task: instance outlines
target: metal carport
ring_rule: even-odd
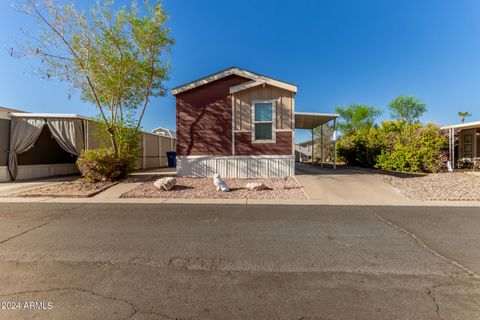
[[[323,129],[323,125],[328,122],[333,120],[333,124],[334,136],[333,138],[334,142],[334,163],[333,168],[336,169],[336,119],[340,116],[337,114],[322,113],[300,112],[295,112],[295,129],[302,129],[311,130],[312,140],[312,164],[314,157],[314,132],[316,128],[321,127],[321,152],[323,153]],[[323,163],[323,155],[322,153],[321,159]]]

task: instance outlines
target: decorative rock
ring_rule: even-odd
[[[219,174],[215,174],[213,178],[213,183],[216,188],[217,191],[227,192],[230,191],[230,190],[226,182],[222,179],[221,178]]]
[[[266,187],[263,183],[257,182],[249,182],[251,183],[247,183],[245,187],[249,190],[252,191],[256,191],[265,190],[266,188]]]
[[[160,179],[159,179],[154,182],[154,186],[159,189],[162,189],[168,191],[172,189],[176,184],[176,179],[173,177],[165,177]]]

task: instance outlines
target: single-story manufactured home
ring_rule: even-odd
[[[182,176],[192,176],[207,177],[217,173],[224,177],[237,178],[283,177],[295,175],[295,129],[305,129],[312,130],[330,121],[334,121],[339,115],[320,113],[301,113],[295,111],[295,96],[297,92],[296,85],[235,67],[227,69],[177,87],[171,91],[176,98],[177,144],[177,175]]]
[[[480,121],[473,122],[451,125],[442,127],[443,130],[448,131],[449,137],[449,160],[451,161],[453,169],[456,168],[462,168],[471,166],[480,167]]]
[[[320,138],[317,138],[313,143],[311,140],[300,142],[302,143],[297,143],[295,146],[295,157],[297,162],[307,161],[311,160],[314,155],[314,145],[319,143]]]
[[[83,149],[91,149],[110,146],[110,142],[104,133],[99,123],[92,119],[74,114],[36,113],[18,112],[12,109],[0,108],[0,181],[21,180],[41,178],[63,175],[77,174],[78,170],[75,164],[77,157]],[[166,152],[175,150],[175,142],[174,138],[147,132],[143,132],[141,141],[139,158],[137,164],[137,169],[147,169],[167,166],[167,157]]]

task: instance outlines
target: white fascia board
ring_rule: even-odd
[[[265,81],[266,84],[283,89],[294,93],[297,93],[297,86],[296,86],[286,83],[272,79],[267,78],[265,77],[261,77],[262,80]]]
[[[297,115],[316,116],[322,116],[333,117],[337,118],[341,116],[339,114],[323,113],[304,112],[296,112],[293,114]]]
[[[280,81],[267,77],[249,72],[245,70],[240,70],[240,68],[236,74],[235,72],[235,74],[249,78],[251,78],[259,82],[263,82],[272,86],[278,87],[295,93],[297,92],[297,86]]]
[[[78,119],[96,122],[100,122],[98,120],[76,114],[68,114],[46,113],[10,113],[11,117],[24,118],[46,118],[67,119]],[[158,136],[157,134],[150,132],[141,130],[137,130],[142,133],[147,134]],[[172,138],[174,137],[169,137]]]
[[[176,95],[182,92],[190,90],[199,86],[207,84],[211,82],[215,81],[233,74],[236,71],[235,68],[232,68],[212,75],[186,84],[173,89],[171,91],[173,95]]]
[[[264,81],[260,81],[256,80],[254,81],[252,81],[241,84],[230,88],[230,94],[231,94],[245,90],[251,88],[264,84],[266,83]]]
[[[69,114],[49,113],[11,113],[9,114],[13,117],[24,118],[64,118],[75,119],[90,120],[95,121],[95,119],[90,118],[76,114]]]
[[[294,92],[296,92],[296,87],[292,88],[293,86],[278,81],[274,81],[267,79],[258,79],[253,81],[238,85],[230,88],[230,94],[231,94],[245,90],[251,88],[261,85],[267,84],[276,87],[289,91]]]
[[[9,116],[9,112],[0,112],[0,119],[10,120],[12,118]]]
[[[462,129],[479,128],[480,126],[480,121],[475,121],[477,122],[462,123],[464,124],[450,125],[441,127],[442,130],[451,129]]]
[[[226,77],[230,75],[236,75],[257,81],[263,81],[273,86],[279,87],[292,92],[297,92],[297,86],[263,76],[244,70],[235,67],[217,73],[207,77],[197,80],[175,88],[171,91],[174,96],[182,92],[187,91],[192,89]]]

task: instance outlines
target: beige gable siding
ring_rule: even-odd
[[[252,116],[251,112],[252,108],[252,101],[257,100],[275,100],[276,104],[276,130],[292,130],[293,106],[294,93],[268,85],[265,86],[259,86],[236,93],[233,96],[233,100],[235,119],[235,131],[251,131],[251,124]]]

